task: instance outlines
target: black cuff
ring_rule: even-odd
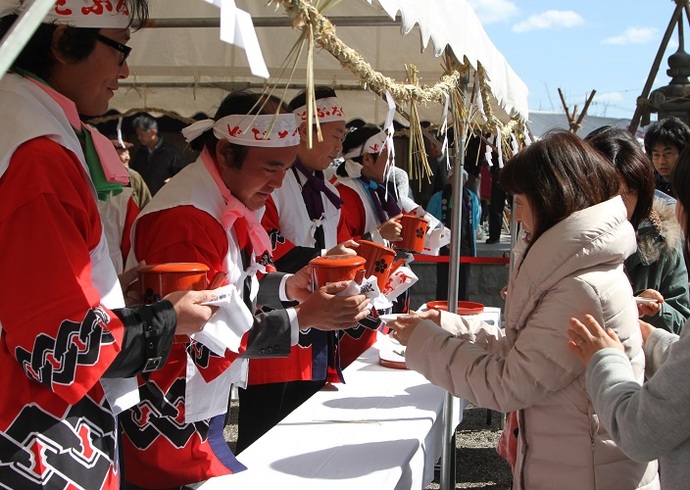
[[[171,302],[163,300],[151,305],[128,308],[112,311],[118,316],[125,326],[125,333],[121,351],[103,376],[110,378],[121,377],[130,377],[137,374],[150,372],[161,368],[167,359],[173,342],[176,323],[176,315]]]
[[[320,256],[321,248],[301,247],[296,246],[275,262],[276,269],[281,272],[294,273],[296,272],[308,264],[311,259]]]

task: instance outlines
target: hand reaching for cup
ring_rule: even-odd
[[[286,279],[286,283],[285,284],[287,297],[291,300],[301,302],[307,299],[312,291],[312,282],[311,278],[312,272],[312,266],[307,265]]]
[[[399,341],[402,345],[407,346],[411,336],[420,322],[426,319],[417,314],[412,314],[408,315],[400,316],[397,319],[387,324],[393,331],[391,335],[395,339]]]
[[[337,245],[326,252],[326,255],[357,255],[356,249],[360,246],[354,239],[349,239]]]
[[[139,280],[139,272],[142,267],[146,265],[146,262],[142,260],[135,266],[118,275],[119,280],[125,299],[126,306],[131,306],[143,303],[138,280]]]

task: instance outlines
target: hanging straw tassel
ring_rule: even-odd
[[[408,154],[408,172],[411,179],[414,180],[418,179],[421,183],[422,178],[426,177],[428,183],[431,183],[431,178],[433,172],[428,162],[422,129],[416,101],[411,98],[409,114],[410,130]],[[418,81],[417,77],[418,71],[414,65],[405,65],[407,74],[406,81],[409,84],[418,85]]]

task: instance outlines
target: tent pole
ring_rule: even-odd
[[[18,17],[0,42],[0,80],[12,65],[45,17],[50,10],[55,4],[55,0],[34,0]]]
[[[454,150],[452,184],[452,193],[451,234],[448,288],[448,312],[457,313],[459,271],[461,266],[459,258],[461,251],[461,235],[463,183],[463,177],[465,154],[464,150],[466,142],[465,127],[461,120],[455,120],[455,116],[462,114],[463,107],[453,107],[454,121]],[[444,399],[443,416],[444,428],[443,432],[440,481],[440,490],[454,490],[456,482],[455,439],[455,430],[453,413],[455,397],[451,393],[447,392]],[[453,105],[460,104],[465,105],[465,98],[467,93],[468,79],[464,76],[460,90],[463,100],[458,100],[455,96],[451,98]]]

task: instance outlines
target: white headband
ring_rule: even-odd
[[[106,1],[92,0],[57,0],[55,5],[46,16],[43,22],[48,23],[66,24],[74,27],[87,28],[102,28],[125,29],[130,25],[130,14],[127,4],[124,0],[110,0]],[[12,14],[19,14],[27,8],[25,0],[0,0],[0,17]]]
[[[260,115],[231,115],[223,117],[217,121],[210,119],[198,121],[182,129],[182,133],[185,137],[186,141],[190,142],[206,131],[212,128],[215,136],[220,139],[224,139],[234,144],[245,146],[274,148],[296,146],[300,141],[298,121],[293,114],[262,114]]]
[[[327,97],[327,98],[316,99],[316,104],[314,118],[318,119],[319,123],[324,123],[340,121],[345,121],[345,119],[343,108],[337,97]],[[301,122],[306,122],[307,116],[307,106],[305,105],[298,108],[293,111],[300,119]]]
[[[365,143],[350,150],[347,154],[343,155],[343,158],[350,159],[359,157],[366,153],[378,154],[385,149],[387,136],[382,130],[367,139]]]

